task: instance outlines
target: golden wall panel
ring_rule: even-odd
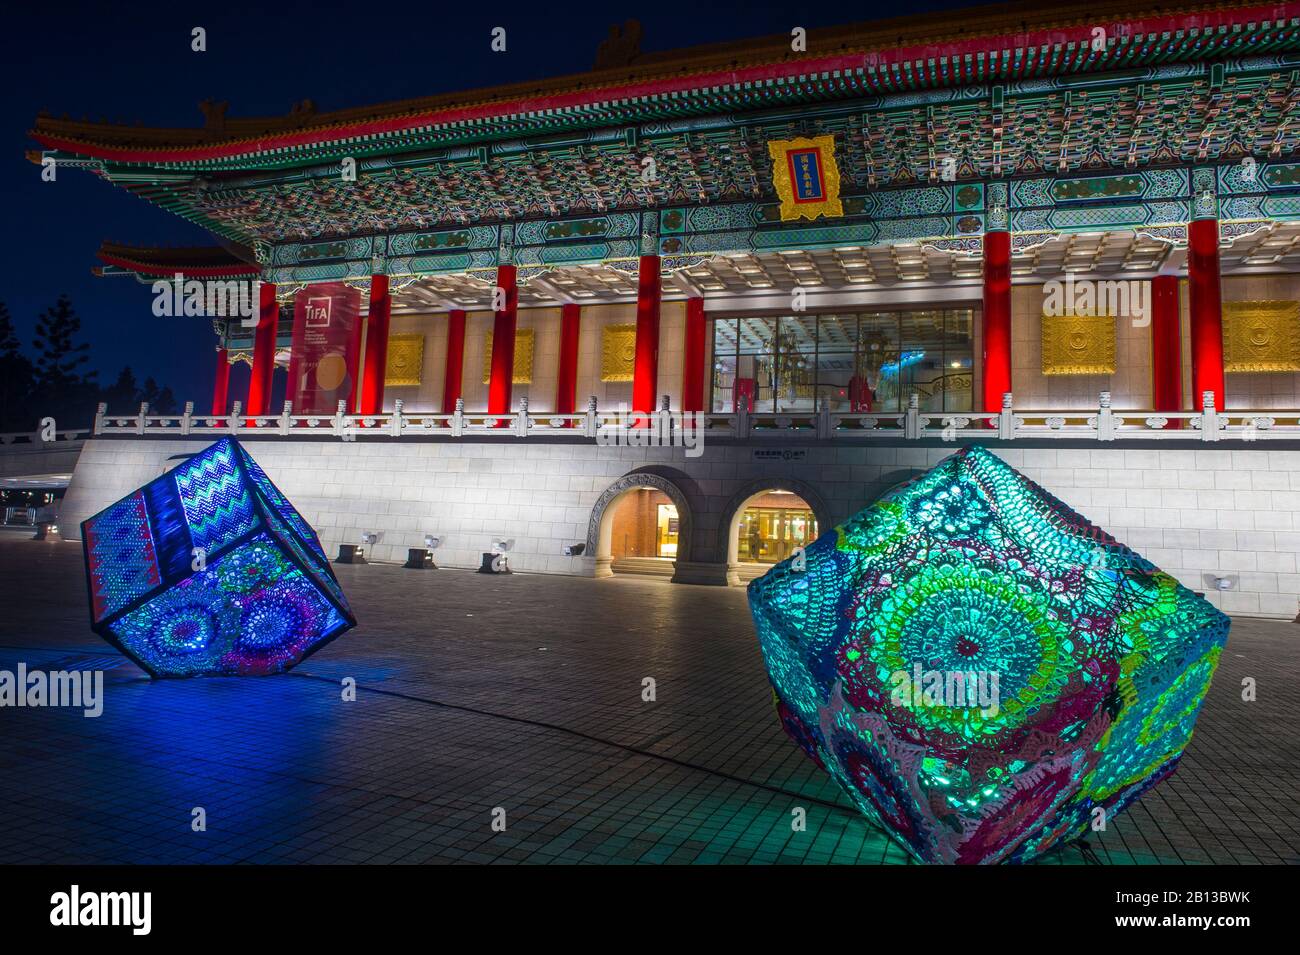
[[[1116,334],[1115,317],[1107,315],[1073,315],[1057,316],[1044,314],[1041,319],[1042,375],[1049,376],[1091,375],[1110,375],[1116,372]]]
[[[385,375],[385,385],[395,387],[420,386],[422,379],[425,334],[399,334],[389,336]]]
[[[534,345],[534,329],[516,329],[516,335],[512,384],[532,384]],[[490,329],[485,336],[485,344],[482,382],[487,385],[490,381],[492,344],[493,334]]]
[[[634,380],[636,324],[605,325],[602,330],[602,352],[600,381],[605,382],[630,382]]]
[[[1250,301],[1246,302],[1226,302],[1222,304],[1223,322],[1224,372],[1300,372],[1300,301]]]

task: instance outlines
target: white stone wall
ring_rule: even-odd
[[[797,481],[827,528],[858,511],[892,486],[939,462],[954,450],[950,446],[782,445],[805,453],[800,461],[755,461],[754,449],[772,444],[709,445],[699,458],[687,458],[681,449],[606,448],[590,443],[551,443],[538,440],[344,442],[267,439],[244,444],[315,529],[332,557],[340,543],[356,543],[363,530],[383,535],[370,552],[376,560],[401,560],[430,533],[444,538],[435,560],[449,566],[477,567],[493,536],[517,540],[511,564],[520,571],[579,574],[591,571],[582,559],[562,556],[563,545],[586,540],[589,518],[600,494],[626,473],[651,466],[678,484],[691,506],[692,533],[681,558],[695,568],[693,579],[725,580],[725,551],[719,528],[730,523],[729,503],[747,490]],[[1071,448],[999,448],[995,452],[1082,514],[1229,613],[1292,619],[1298,610],[1300,533],[1300,451],[1267,448],[1147,450],[1077,445]],[[60,523],[66,536],[77,537],[81,520],[161,473],[169,456],[199,451],[204,441],[102,440],[87,441],[62,508]],[[1220,594],[1206,576],[1234,575],[1235,589]]]

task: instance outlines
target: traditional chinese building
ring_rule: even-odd
[[[372,534],[371,555],[396,560],[429,535],[443,539],[441,563],[475,565],[493,536],[516,539],[515,568],[565,573],[662,572],[682,581],[732,583],[761,569],[963,442],[982,440],[1097,523],[1234,612],[1292,617],[1297,612],[1300,491],[1289,479],[1300,463],[1300,146],[1300,5],[1217,2],[1142,6],[1129,1],[1059,9],[1015,5],[642,55],[633,24],[612,34],[590,74],[328,113],[303,103],[284,118],[239,119],[208,103],[202,128],[157,130],[38,117],[33,160],[85,169],[211,231],[212,249],[162,250],[105,244],[100,271],[143,281],[259,282],[254,316],[215,319],[216,392],[195,411],[165,420],[134,409],[107,409],[80,461],[66,507],[82,517],[138,476],[215,430],[251,436],[255,455],[333,544]],[[597,443],[620,409],[702,413],[704,450]],[[290,408],[269,406],[275,370],[285,368]],[[248,393],[229,392],[229,367],[251,363]]]

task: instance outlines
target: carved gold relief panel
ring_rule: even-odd
[[[632,324],[605,325],[602,330],[602,356],[600,381],[605,382],[632,382],[634,376],[636,325]]]
[[[420,385],[422,380],[423,357],[425,338],[424,334],[400,334],[389,336],[385,376],[385,385],[399,387]]]
[[[1116,372],[1116,330],[1114,317],[1107,315],[1073,315],[1057,316],[1044,314],[1041,318],[1042,372],[1045,376],[1088,375],[1108,375]]]
[[[1300,302],[1289,301],[1247,301],[1222,303],[1223,323],[1224,367],[1225,372],[1300,372]]]
[[[516,329],[512,384],[531,384],[533,369],[534,343],[534,329]],[[490,380],[493,332],[489,330],[486,334],[485,341],[482,382],[487,385]]]

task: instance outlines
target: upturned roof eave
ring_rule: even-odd
[[[136,128],[41,118],[29,135],[46,148],[104,161],[162,166],[231,161],[283,151],[287,154],[274,165],[299,164],[304,148],[362,142],[426,128],[484,123],[484,139],[493,134],[489,124],[518,116],[560,112],[658,98],[666,109],[675,99],[723,87],[734,88],[775,83],[801,77],[882,71],[908,64],[953,58],[999,57],[1008,50],[1081,45],[1095,25],[1123,27],[1132,34],[1155,35],[1191,30],[1240,29],[1252,23],[1286,21],[1300,16],[1300,3],[1258,4],[1231,2],[1212,4],[1186,4],[1156,13],[1131,15],[1099,24],[1097,20],[1127,6],[1113,3],[1093,4],[1087,17],[1053,10],[1032,19],[1018,4],[999,7],[1000,15],[975,16],[976,23],[1002,23],[1022,13],[1025,31],[966,34],[909,46],[862,42],[864,27],[846,27],[840,50],[829,56],[794,58],[789,52],[789,37],[778,38],[787,49],[777,58],[773,39],[684,51],[675,58],[665,53],[645,65],[496,88],[474,94],[453,94],[322,114],[305,123],[301,117],[230,121],[238,129],[264,122],[270,125],[258,134],[223,138],[210,129]],[[868,27],[876,37],[890,25],[915,31],[918,23],[939,21],[929,16],[892,21]],[[717,59],[750,50],[750,63],[721,68]],[[964,85],[966,78],[951,76],[925,86]],[[713,67],[687,71],[682,62],[713,63]]]

